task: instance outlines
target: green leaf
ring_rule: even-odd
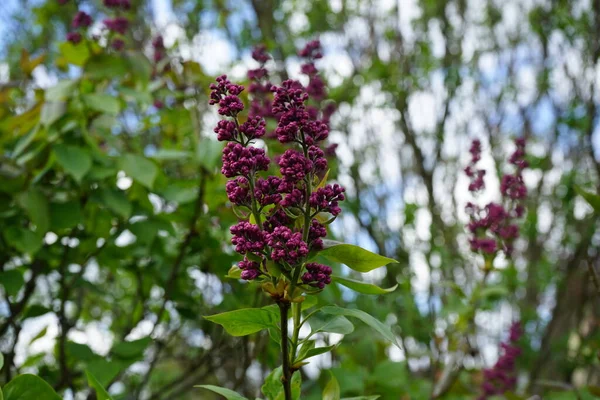
[[[338,346],[336,345],[330,345],[332,346],[318,347],[314,348],[310,348],[304,352],[301,351],[298,356],[298,358],[293,363],[297,363],[315,356],[327,353],[331,351]]]
[[[265,382],[261,388],[262,393],[267,397],[267,400],[285,400],[285,396],[281,380],[282,376],[282,368],[278,367],[269,374],[265,380]],[[301,374],[297,372],[292,375],[291,389],[292,391],[292,399],[296,400],[300,398],[301,390]]]
[[[211,385],[195,385],[194,387],[206,389],[223,396],[228,400],[248,400],[248,399],[233,391],[229,389],[219,387]]]
[[[118,375],[120,371],[129,364],[126,362],[108,361],[105,359],[100,358],[88,362],[86,370],[90,372],[103,387],[105,387]]]
[[[67,41],[60,44],[59,49],[61,53],[64,57],[68,63],[79,66],[83,66],[88,59],[90,55],[89,49],[87,44],[84,40],[77,44],[72,43]]]
[[[120,111],[120,103],[119,99],[111,95],[102,93],[90,93],[82,96],[83,100],[87,107],[93,110],[104,113],[112,115],[118,115]]]
[[[52,388],[50,385],[40,378],[34,375],[27,374],[17,376],[3,387],[4,400],[61,400],[61,399]]]
[[[43,246],[43,237],[35,233],[30,230],[13,226],[8,226],[2,233],[6,241],[20,252],[32,255],[36,253]]]
[[[46,196],[38,188],[31,187],[28,191],[17,194],[17,201],[22,208],[26,211],[31,220],[37,227],[36,233],[40,235],[45,233],[48,231],[50,224],[50,220],[48,200]]]
[[[96,394],[97,400],[113,400],[112,398],[102,385],[99,382],[89,370],[85,370],[89,386],[93,388],[95,390]]]
[[[23,277],[23,273],[17,269],[9,270],[0,273],[0,284],[4,289],[7,295],[12,297],[17,296],[22,286],[24,285],[25,281]]]
[[[347,398],[343,398],[340,400],[376,400],[380,398],[380,396],[378,395],[373,395],[371,396],[362,396]]]
[[[213,140],[209,140],[205,139],[200,142],[198,146],[198,155],[197,153],[198,160],[202,166],[204,166],[207,170],[212,171],[217,165],[221,158],[223,146],[220,142]]]
[[[576,185],[575,184],[574,188],[577,193],[578,194],[584,198],[593,208],[596,214],[600,214],[600,195],[595,194],[588,192],[584,190],[580,187]]]
[[[325,332],[343,334],[351,334],[354,330],[354,325],[346,318],[342,315],[336,315],[334,316],[329,316],[324,319],[318,319],[314,317],[310,319],[310,323],[312,330],[312,334],[320,332]]]
[[[168,149],[160,149],[152,155],[152,158],[159,160],[174,161],[184,161],[188,159],[193,155],[187,151]]]
[[[100,192],[100,197],[105,206],[117,214],[127,219],[131,215],[132,211],[132,205],[127,198],[123,192],[119,191],[105,189]]]
[[[321,309],[322,312],[333,315],[342,315],[359,319],[378,332],[381,336],[395,345],[399,348],[401,347],[398,340],[389,327],[363,311],[356,309],[348,309],[335,306],[327,306]]]
[[[64,203],[50,203],[50,226],[53,231],[59,231],[72,228],[83,221],[83,215],[79,201],[71,201]]]
[[[332,374],[329,382],[326,386],[323,392],[322,397],[323,400],[340,400],[340,388],[336,378]]]
[[[47,332],[48,328],[48,326],[46,326],[34,337],[30,340],[29,345],[30,345],[39,339],[45,336]]]
[[[127,74],[129,70],[128,62],[124,58],[106,54],[99,54],[91,58],[85,67],[85,71],[88,76],[93,79],[115,79],[123,76]]]
[[[82,178],[88,173],[92,166],[92,159],[88,152],[81,147],[61,144],[58,144],[53,147],[58,163],[63,167],[65,171],[73,177],[77,182],[81,182]]]
[[[334,276],[332,280],[355,291],[360,293],[372,295],[378,295],[390,293],[394,291],[398,286],[397,284],[392,287],[387,289],[381,288],[375,285],[350,279]]]
[[[343,263],[353,270],[364,273],[386,265],[390,263],[397,263],[397,261],[371,252],[355,245],[326,241],[330,246],[323,249],[318,254],[332,261]]]
[[[66,110],[66,104],[63,102],[45,102],[42,108],[40,115],[40,122],[42,125],[47,127],[51,125],[59,119],[65,114]]]
[[[45,100],[51,102],[64,101],[70,97],[78,81],[76,80],[64,80],[59,82],[54,86],[46,90],[45,95]]]
[[[119,167],[129,176],[133,179],[151,190],[153,189],[153,185],[158,173],[158,167],[151,161],[144,157],[134,154],[126,154],[119,159]]]
[[[111,354],[123,359],[127,359],[138,358],[142,357],[144,352],[148,346],[151,342],[151,338],[147,337],[144,338],[127,342],[121,342],[115,345],[111,350]]]
[[[204,317],[205,319],[223,326],[227,333],[233,336],[245,336],[268,328],[277,327],[278,315],[272,311],[256,308],[246,308]]]
[[[2,370],[4,363],[4,357],[2,353],[0,353],[0,370]]]

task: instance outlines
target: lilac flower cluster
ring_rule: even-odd
[[[93,21],[90,15],[82,11],[78,11],[73,18],[70,26],[74,29],[87,29],[91,25]],[[78,30],[73,32],[69,32],[66,37],[68,41],[74,44],[78,44],[83,38],[82,34]]]
[[[308,272],[304,273],[302,277],[302,280],[305,284],[322,289],[328,284],[331,283],[331,277],[332,269],[328,266],[323,265],[316,263],[307,263],[306,268]]]
[[[319,213],[329,213],[334,218],[341,213],[339,202],[344,200],[344,188],[338,185],[318,185],[327,170],[327,160],[320,146],[329,134],[328,122],[319,117],[320,111],[310,111],[307,103],[311,94],[318,100],[325,90],[319,92],[304,86],[299,81],[287,80],[277,87],[269,83],[269,74],[265,66],[270,58],[263,46],[253,50],[252,56],[259,64],[259,68],[248,71],[250,100],[247,119],[241,123],[240,115],[246,108],[240,97],[244,87],[230,82],[226,76],[219,76],[211,87],[209,104],[218,106],[218,113],[225,118],[218,122],[214,130],[219,141],[227,141],[222,157],[222,172],[229,180],[226,185],[228,199],[234,206],[246,208],[249,220],[243,220],[231,228],[235,250],[246,256],[239,264],[243,279],[253,280],[263,276],[270,278],[266,265],[268,259],[276,263],[293,286],[304,284],[321,290],[331,282],[331,267],[306,262],[310,251],[321,251],[327,231]],[[267,135],[265,118],[272,118],[278,121],[274,132],[280,143],[293,145],[276,158],[281,176],[259,176],[263,171],[269,171],[270,161],[264,149],[253,146],[254,141]],[[319,42],[312,42],[300,54],[310,59],[311,67],[305,67],[312,80],[319,79],[314,61],[322,56]]]
[[[517,357],[520,355],[521,351],[517,344],[522,335],[522,328],[520,322],[515,322],[510,326],[509,339],[507,342],[501,343],[502,354],[492,368],[484,370],[484,381],[482,385],[483,394],[477,399],[485,400],[489,397],[496,395],[501,395],[508,391],[513,390],[516,385],[516,373],[515,369]]]
[[[259,63],[259,68],[248,70],[247,76],[250,82],[248,90],[250,97],[249,117],[257,117],[270,118],[274,116],[272,112],[272,101],[270,95],[272,86],[269,79],[269,74],[265,64],[272,58],[267,54],[265,45],[261,45],[256,47],[252,52],[252,58]]]
[[[152,41],[152,47],[154,52],[153,55],[154,62],[158,62],[164,58],[165,54],[165,48],[163,38],[161,35],[157,35]]]
[[[471,219],[467,227],[473,236],[469,240],[472,251],[490,255],[496,254],[499,250],[503,250],[506,254],[511,254],[514,240],[519,237],[519,227],[513,221],[523,216],[524,208],[521,202],[526,196],[527,192],[522,176],[522,171],[528,164],[524,159],[526,142],[522,138],[515,141],[516,149],[509,159],[509,163],[516,167],[515,173],[503,175],[501,181],[501,191],[503,198],[502,204],[491,202],[482,208],[470,202],[466,206],[466,210]],[[466,175],[470,178],[469,191],[476,194],[485,188],[484,179],[485,171],[476,167],[481,158],[481,144],[479,140],[473,140],[470,150],[471,160],[465,171]]]

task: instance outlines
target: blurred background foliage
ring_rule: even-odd
[[[589,277],[599,267],[598,215],[575,191],[576,185],[596,193],[600,187],[600,139],[598,116],[600,73],[600,5],[599,1],[384,0],[256,0],[246,1],[134,0],[129,16],[134,21],[123,52],[112,51],[98,25],[107,11],[100,1],[10,0],[0,4],[0,250],[0,348],[5,360],[0,379],[3,384],[19,373],[34,372],[46,380],[66,399],[92,399],[83,370],[90,369],[117,399],[178,399],[211,398],[192,386],[200,383],[226,386],[255,397],[266,374],[278,364],[278,353],[267,332],[234,339],[200,316],[268,302],[256,288],[225,276],[238,257],[228,247],[228,228],[237,219],[228,205],[219,169],[221,145],[211,132],[218,116],[208,108],[208,85],[220,73],[244,83],[252,46],[264,42],[273,56],[274,81],[300,76],[296,48],[319,36],[326,53],[320,65],[338,109],[332,120],[331,142],[339,144],[332,175],[348,189],[343,216],[332,227],[335,236],[402,261],[366,278],[385,287],[401,285],[392,295],[378,296],[355,295],[332,285],[322,296],[334,304],[358,307],[390,325],[402,340],[403,350],[393,349],[364,327],[357,327],[331,355],[322,356],[304,369],[303,399],[319,399],[331,373],[337,378],[343,396],[381,395],[381,399],[425,399],[447,379],[449,383],[441,398],[477,399],[483,379],[482,369],[494,365],[511,321],[521,320],[525,332],[518,361],[518,389],[506,398],[591,399],[600,393],[600,298]],[[471,138],[483,140],[489,200],[498,198],[496,173],[504,172],[514,137],[527,137],[530,168],[525,173],[528,212],[512,260],[498,259],[474,315],[470,297],[481,277],[481,259],[470,253],[465,228],[466,179],[463,174]],[[89,34],[101,36],[76,46],[64,41],[74,14],[80,8],[95,16]],[[160,33],[165,38],[167,59],[155,64],[150,41]],[[338,343],[337,335],[323,335],[323,343]]]

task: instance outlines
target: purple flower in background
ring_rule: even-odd
[[[77,32],[69,32],[66,37],[67,41],[72,42],[70,43],[76,44],[80,43],[82,39],[82,37],[81,33]]]
[[[106,27],[110,30],[121,34],[125,34],[129,26],[129,21],[127,18],[123,17],[117,17],[110,19],[106,19],[103,21]]]
[[[103,3],[106,7],[111,8],[117,8],[130,9],[131,5],[130,0],[104,0]]]
[[[119,51],[121,51],[124,47],[125,46],[125,42],[120,38],[116,38],[111,42],[111,46],[114,50]]]
[[[515,388],[517,380],[516,361],[517,357],[521,354],[521,350],[517,344],[523,334],[520,322],[514,322],[510,328],[508,341],[500,344],[502,352],[495,365],[491,368],[483,371],[485,381],[482,386],[482,394],[478,400],[484,400],[491,396],[500,395]]]
[[[71,26],[75,29],[82,27],[86,28],[90,26],[92,24],[92,20],[91,16],[86,13],[82,11],[78,11],[74,17],[73,18]]]

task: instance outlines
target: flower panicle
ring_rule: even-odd
[[[268,262],[276,263],[294,288],[300,285],[319,290],[331,282],[331,268],[324,265],[307,262],[311,251],[321,251],[327,231],[324,221],[333,219],[341,213],[339,203],[345,199],[344,188],[337,184],[319,184],[328,167],[326,155],[333,153],[331,148],[324,151],[321,147],[329,133],[328,124],[318,117],[321,111],[313,112],[307,104],[311,98],[317,99],[311,89],[294,80],[286,80],[279,86],[271,85],[266,63],[271,59],[263,45],[254,49],[251,56],[260,66],[248,72],[250,105],[247,109],[239,95],[247,88],[229,81],[226,75],[219,76],[211,86],[209,103],[218,107],[218,114],[222,117],[214,129],[218,140],[227,142],[222,155],[222,172],[229,180],[226,185],[227,198],[234,206],[246,209],[248,218],[244,218],[231,228],[233,247],[245,257],[239,264],[244,280],[273,279],[266,267]],[[291,146],[275,158],[279,175],[263,176],[272,166],[264,148],[255,147],[255,140],[269,136],[266,131],[266,117],[277,121],[273,136],[280,142]],[[313,62],[322,56],[319,42],[312,42],[301,53]],[[305,70],[313,76],[317,72],[312,67]],[[247,113],[247,118],[241,122],[241,113]],[[323,219],[326,213],[333,217]]]
[[[524,138],[519,138],[515,140],[516,149],[508,159],[509,164],[513,165],[515,170],[512,174],[504,174],[501,178],[500,190],[502,197],[502,203],[491,202],[482,207],[468,201],[465,209],[470,218],[467,228],[471,235],[469,242],[472,251],[492,256],[502,250],[507,256],[512,253],[514,240],[520,236],[519,227],[514,221],[522,217],[525,211],[523,202],[527,194],[527,189],[523,181],[522,172],[529,165],[525,159],[525,152],[526,142]],[[480,140],[476,139],[472,141],[470,149],[471,159],[464,171],[470,181],[468,190],[474,194],[478,194],[485,189],[484,177],[486,172],[484,169],[479,169],[477,165],[481,159],[482,147]]]

